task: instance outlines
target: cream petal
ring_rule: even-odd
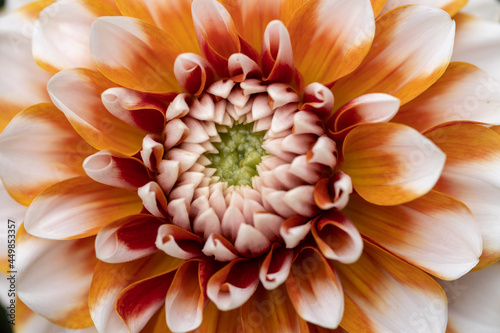
[[[145,138],[144,136],[142,149],[140,153],[142,160],[146,166],[150,171],[154,171],[158,169],[160,163],[161,163],[164,153],[164,147],[159,141],[158,143],[157,137],[149,133]]]
[[[40,237],[51,239],[57,239],[80,238],[97,234],[100,228],[116,220],[126,216],[139,213],[142,208],[142,203],[135,193],[126,190],[115,188],[95,182],[87,177],[75,177],[56,184],[48,188],[38,195],[28,209],[25,219],[25,227],[30,234]]]
[[[167,208],[168,213],[171,218],[173,224],[185,229],[189,231],[191,227],[188,209],[188,205],[185,200],[181,198],[182,199],[177,199],[169,202]]]
[[[228,66],[229,74],[232,80],[241,84],[248,81],[252,78],[258,78],[262,77],[262,71],[260,67],[256,62],[246,55],[241,53],[236,53],[231,55],[228,59]],[[244,86],[246,87],[246,92],[248,92],[243,95],[249,95],[251,91],[251,93],[261,92],[265,92],[265,88],[259,84],[257,86],[257,91],[255,91],[255,87],[250,88],[250,84],[246,83],[245,85],[240,87],[245,91]],[[261,83],[260,79],[255,81]]]
[[[451,17],[456,14],[462,7],[464,7],[467,2],[468,1],[462,0],[419,0],[418,3],[420,5],[430,6],[442,9],[449,13]],[[400,6],[410,5],[414,5],[417,1],[409,0],[387,0],[384,7],[379,15],[382,15],[391,10],[396,8]]]
[[[327,118],[331,114],[334,104],[334,98],[333,94],[330,89],[323,85],[317,82],[313,82],[304,88],[303,103],[299,107],[300,110],[311,111],[317,114],[323,118]]]
[[[146,184],[138,188],[137,193],[142,200],[144,207],[152,214],[157,217],[164,218],[168,215],[166,214],[167,208],[167,200],[160,186],[155,181],[151,181]]]
[[[175,59],[174,68],[174,73],[178,83],[184,91],[196,96],[202,93],[204,89],[212,84],[214,80],[214,73],[210,64],[207,60],[196,54],[192,53],[182,53]]]
[[[314,200],[314,185],[305,185],[303,186],[299,186],[287,191],[283,198],[283,202],[291,208],[298,214],[305,217],[312,217],[317,213],[317,209]]]
[[[288,249],[281,247],[277,247],[274,245],[265,258],[261,266],[259,273],[259,278],[261,283],[267,290],[271,290],[275,289],[285,282],[288,277],[292,265],[293,257],[293,250]]]
[[[285,105],[291,103],[299,102],[300,98],[296,92],[292,90],[289,85],[281,83],[273,83],[269,85],[267,90],[269,98],[269,103],[272,109],[276,109],[277,108]]]
[[[257,229],[250,225],[245,223],[242,223],[239,228],[234,244],[236,249],[242,256],[249,257],[256,257],[266,252],[271,247],[271,243],[267,237]]]
[[[168,224],[164,224],[159,227],[155,244],[157,248],[163,251],[170,256],[181,259],[186,260],[199,257],[201,253],[202,243],[201,239],[197,236],[186,230],[177,226]]]
[[[238,256],[237,252],[233,245],[227,240],[223,237],[217,234],[212,234],[205,240],[205,244],[202,250],[205,255],[209,256],[213,256],[215,260],[223,262],[231,261],[237,258]]]
[[[316,183],[314,191],[314,198],[317,206],[325,211],[333,208],[339,211],[346,207],[348,203],[350,195],[353,191],[351,177],[342,171],[338,171],[330,179],[324,178]]]
[[[311,229],[312,222],[305,218],[301,216],[294,216],[285,220],[280,227],[280,234],[283,239],[285,243],[287,248],[295,248],[309,233]]]
[[[280,20],[273,20],[268,24],[264,33],[264,37],[262,45],[261,58],[263,72],[264,72],[264,81],[289,83],[294,77],[294,72],[295,68],[294,64],[294,60],[290,36],[286,27]]]

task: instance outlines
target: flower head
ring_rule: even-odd
[[[0,135],[1,178],[9,195],[29,208],[19,234],[19,296],[26,305],[54,323],[71,328],[95,327],[99,332],[188,331],[196,330],[213,332],[262,331],[303,332],[341,327],[349,331],[421,331],[442,331],[447,327],[446,295],[438,283],[427,274],[446,280],[457,279],[475,267],[481,268],[499,260],[498,233],[492,225],[493,200],[498,191],[498,177],[492,176],[500,163],[500,138],[498,128],[484,125],[498,123],[499,89],[493,77],[469,63],[451,62],[456,26],[451,18],[463,5],[462,1],[449,1],[440,8],[362,0],[254,1],[177,0],[166,3],[151,1],[90,1],[64,0],[54,3],[40,0],[17,13],[17,19],[38,16],[33,26],[32,49],[39,81],[49,80],[45,89],[32,99],[38,103],[15,115]],[[491,191],[492,198],[483,199],[482,191]]]

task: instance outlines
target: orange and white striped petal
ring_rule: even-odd
[[[200,53],[191,14],[191,6],[192,0],[171,0],[167,2],[160,0],[117,0],[116,3],[123,16],[134,17],[155,25],[160,28],[168,34],[179,48],[181,52],[189,52]]]
[[[479,67],[494,76],[497,80],[500,79],[500,66],[498,63],[496,55],[500,52],[500,27],[497,22],[482,20],[470,15],[459,13],[453,17],[457,26],[452,61],[459,61],[471,63]]]
[[[50,72],[55,73],[61,70],[78,67],[82,67],[92,69],[96,69],[90,53],[89,42],[89,36],[91,24],[97,17],[102,16],[118,15],[117,9],[102,3],[79,0],[63,0],[55,3],[47,7],[40,13],[40,17],[35,23],[33,29],[33,56],[38,65]]]
[[[34,2],[11,14],[1,17],[0,22],[0,57],[2,60],[0,63],[0,102],[2,106],[2,110],[0,113],[0,132],[4,129],[13,117],[23,109],[33,104],[50,101],[46,89],[47,82],[50,78],[51,74],[42,69],[35,63],[32,53],[32,28],[40,12],[47,6],[54,2],[50,0],[43,0]]]
[[[420,131],[445,122],[467,120],[493,124],[500,124],[500,114],[498,110],[500,106],[500,82],[486,72],[471,64],[458,62],[452,62],[441,78],[428,89],[415,99],[402,106],[392,121],[405,124],[413,127]]]
[[[154,216],[143,214],[139,214],[125,217],[106,225],[98,232],[95,243],[96,257],[100,260],[109,263],[118,263],[132,261],[153,254],[158,250],[155,245],[158,229],[164,222]]]
[[[241,309],[242,323],[244,332],[253,333],[292,333],[307,332],[301,329],[304,323],[297,314],[289,299],[285,286],[273,290],[269,290],[259,287],[250,300],[243,305]]]
[[[340,325],[349,332],[430,332],[444,332],[447,324],[447,302],[445,293],[439,285],[428,275],[417,268],[402,261],[368,242],[365,242],[365,251],[361,257],[356,263],[348,265],[336,265],[337,271],[341,279],[346,302],[344,316]]]
[[[355,128],[346,136],[343,148],[345,163],[342,168],[351,177],[354,188],[365,200],[378,205],[396,205],[411,201],[429,192],[438,180],[444,165],[446,156],[435,144],[415,130],[404,125],[392,123],[362,124]]]
[[[82,176],[69,179],[49,187],[36,197],[28,209],[25,219],[25,227],[30,234],[40,237],[51,239],[64,239],[81,238],[97,234],[100,228],[122,217],[139,213],[142,208],[142,203],[136,193],[130,191],[112,187],[95,182],[87,177]]]
[[[441,176],[435,187],[436,190],[450,195],[465,203],[471,210],[478,222],[483,240],[483,252],[477,269],[484,267],[500,259],[500,238],[499,209],[497,198],[500,194],[500,179],[498,172],[500,165],[500,135],[492,130],[482,126],[471,124],[450,123],[426,132],[426,136],[430,139],[448,156]]]
[[[299,252],[293,263],[290,274],[286,282],[286,289],[290,298],[291,302],[297,313],[303,319],[319,326],[332,329],[337,328],[343,315],[344,309],[344,297],[340,281],[334,269],[320,253],[315,248],[307,247]]]
[[[480,271],[470,273],[458,280],[450,282],[445,282],[439,281],[447,295],[449,304],[448,308],[449,314],[447,332],[452,333],[485,332],[483,333],[500,331],[500,319],[497,315],[500,310],[500,304],[498,300],[500,297],[500,288],[498,282],[500,278],[500,264],[495,264]]]
[[[444,10],[451,16],[455,15],[456,13],[466,5],[468,1],[466,0],[417,0],[419,1],[411,0],[387,0],[385,5],[382,10],[380,14],[382,15],[391,10],[397,7],[401,6],[418,4],[419,5],[430,6]]]
[[[22,227],[17,235],[18,252],[17,269],[18,273],[17,282],[18,295],[25,304],[38,314],[43,316],[56,324],[70,328],[85,328],[93,325],[89,314],[88,305],[88,293],[94,269],[97,262],[94,252],[94,238],[88,238],[79,240],[57,241],[38,238],[29,234]],[[50,297],[47,297],[47,290],[51,290]]]
[[[182,262],[181,260],[166,256],[163,252],[158,252],[157,254],[130,262],[113,264],[106,263],[99,261],[96,267],[92,280],[90,291],[88,294],[90,314],[96,327],[99,332],[127,332],[127,326],[115,310],[115,306],[117,299],[122,291],[131,284],[144,279],[170,272],[179,267]],[[165,317],[162,317],[163,323],[165,323]]]
[[[295,62],[297,68],[303,76],[305,85],[314,82],[329,84],[351,72],[360,64],[370,48],[375,32],[375,27],[372,7],[368,0],[335,0],[331,1],[321,0],[310,0],[297,10],[287,26],[290,34]]]
[[[62,113],[53,104],[45,103],[27,108],[15,117],[0,135],[0,157],[2,161],[2,167],[0,171],[0,176],[9,194],[20,203],[27,205],[44,189],[62,180],[84,174],[81,165],[86,156],[95,152],[95,149],[88,145],[75,131]]]
[[[86,69],[65,69],[52,77],[46,87],[53,102],[65,115],[75,129],[89,144],[98,149],[111,149],[128,155],[132,155],[139,151],[142,145],[142,140],[146,133],[127,124],[107,111],[101,100],[101,94],[106,90],[114,85],[99,73]]]
[[[380,245],[406,261],[441,279],[450,280],[459,278],[470,270],[478,263],[482,250],[482,241],[478,223],[468,208],[461,202],[447,195],[432,190],[427,195],[402,205],[387,207],[370,204],[358,196],[351,196],[348,206],[343,211],[354,223],[361,234],[366,238]]]
[[[155,26],[138,19],[120,16],[118,17],[100,17],[93,22],[90,34],[90,46],[93,59],[98,69],[109,79],[125,87],[145,92],[158,93],[179,92],[180,88],[175,78],[173,65],[176,57],[180,54],[180,50],[169,35]]]
[[[455,25],[448,14],[441,10],[424,6],[405,6],[396,9],[380,17],[376,22],[376,34],[373,41],[373,45],[361,64],[350,74],[336,83],[332,90],[336,99],[335,104],[337,109],[352,99],[368,93],[385,93],[398,97],[403,105],[424,91],[442,75],[449,63],[453,47]]]

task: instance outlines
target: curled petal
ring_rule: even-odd
[[[245,223],[240,225],[235,241],[234,245],[237,251],[242,255],[248,257],[256,257],[266,252],[270,248],[271,244],[268,238],[257,229],[250,225]]]
[[[294,58],[289,34],[285,26],[281,21],[276,20],[269,23],[264,33],[264,37],[261,54],[261,58],[264,75],[264,80],[272,82],[279,82],[288,83],[294,78]]]
[[[166,33],[151,24],[134,18],[121,16],[113,17],[108,16],[96,19],[92,25],[90,35],[90,45],[92,56],[97,67],[106,77],[122,86],[143,92],[160,93],[166,93],[180,90],[175,78],[173,65],[176,57],[180,53],[177,47]]]
[[[182,120],[178,119],[174,119],[167,122],[164,130],[165,138],[164,145],[167,150],[177,145],[184,141],[189,135],[190,131],[188,127]]]
[[[142,150],[140,151],[141,157],[144,163],[150,171],[157,170],[160,163],[161,163],[164,153],[164,146],[156,140],[156,137],[150,134],[144,137],[143,142]]]
[[[280,227],[280,234],[285,242],[287,248],[294,248],[310,233],[312,221],[309,220],[301,216],[294,216],[285,220]]]
[[[322,253],[326,258],[338,261],[346,264],[350,264],[357,261],[361,255],[363,248],[363,241],[358,231],[352,222],[346,216],[339,212],[331,211],[320,218],[313,224],[312,233],[317,244]]]
[[[158,217],[163,218],[167,216],[166,212],[167,206],[167,200],[163,192],[158,183],[152,181],[137,189],[137,194],[142,200],[144,207],[153,215]]]
[[[299,254],[294,261],[288,278],[286,282],[286,287],[291,301],[295,309],[301,318],[309,322],[323,327],[333,329],[338,327],[344,311],[344,300],[342,288],[340,281],[335,271],[317,250],[312,248],[305,248]]]
[[[174,72],[177,80],[182,89],[188,93],[196,96],[202,93],[204,89],[212,84],[214,79],[214,73],[212,68],[208,61],[196,54],[190,53],[182,53],[176,59],[174,65]]]
[[[353,190],[351,178],[341,170],[333,175],[331,179],[324,178],[316,183],[314,191],[314,198],[317,206],[325,211],[333,208],[339,211],[346,207],[350,196]]]
[[[140,160],[108,150],[103,150],[86,158],[83,163],[83,167],[88,176],[97,182],[115,187],[132,190],[136,190],[140,187],[151,181],[147,168]]]
[[[184,229],[174,225],[164,224],[158,230],[158,234],[156,240],[156,247],[173,257],[186,260],[200,256],[201,252],[202,242],[199,237]]]
[[[51,239],[61,239],[80,238],[97,234],[100,228],[116,220],[126,216],[139,213],[142,207],[140,200],[135,193],[127,190],[112,187],[98,183],[86,177],[75,177],[56,184],[46,189],[33,201],[28,210],[25,219],[25,227],[30,234]]]
[[[401,6],[387,13],[378,19],[376,23],[376,33],[373,45],[361,64],[350,74],[336,83],[332,90],[336,98],[336,109],[354,98],[369,93],[386,93],[398,98],[404,104],[417,96],[428,88],[442,75],[449,63],[453,47],[455,24],[448,14],[441,10],[425,6]]]
[[[343,148],[345,162],[343,169],[351,177],[354,188],[365,200],[380,205],[395,205],[411,201],[429,192],[439,179],[444,166],[446,156],[437,146],[414,129],[403,125],[391,123],[363,124],[353,129],[346,137]]]
[[[215,260],[224,262],[228,261],[232,261],[238,257],[238,253],[234,247],[230,242],[220,235],[216,234],[212,234],[205,240],[205,244],[202,250],[205,255],[209,256],[213,256]]]
[[[229,74],[234,82],[243,82],[248,79],[255,78],[259,78],[263,75],[260,66],[256,62],[246,55],[241,53],[237,53],[231,55],[228,60],[228,66]]]
[[[169,122],[174,119],[181,118],[188,114],[190,108],[189,104],[191,104],[191,98],[187,93],[182,93],[177,95],[174,99],[169,105],[166,112],[166,118]]]
[[[351,72],[360,64],[370,48],[375,31],[375,27],[372,6],[368,0],[352,0],[348,1],[338,0],[333,1],[319,0],[307,2],[297,10],[288,24],[288,29],[290,33],[294,56],[297,68],[303,76],[306,84],[317,82],[324,84],[329,84]]]
[[[217,272],[208,280],[207,289],[207,294],[209,299],[216,304],[219,309],[223,311],[231,310],[239,307],[245,303],[250,298],[257,288],[259,283],[258,274],[259,269],[257,262],[240,259],[235,259]]]
[[[53,76],[48,83],[47,87],[51,100],[65,115],[77,132],[90,144],[99,150],[106,149],[111,149],[128,155],[132,155],[139,151],[145,132],[133,127],[111,114],[102,104],[101,95],[105,90],[114,86],[115,84],[107,80],[99,73],[81,68],[64,70]]]
[[[300,110],[314,112],[322,118],[326,118],[330,116],[333,109],[334,103],[334,98],[333,94],[330,89],[323,85],[317,82],[313,82],[304,88],[304,92],[303,101],[299,108]]]
[[[315,143],[311,147],[307,152],[306,159],[308,163],[317,163],[322,164],[329,167],[333,169],[337,163],[337,154],[336,143],[331,139],[325,135],[319,137]]]
[[[281,247],[277,247],[274,244],[273,246],[265,258],[261,266],[259,273],[259,278],[262,284],[267,290],[271,290],[275,289],[285,282],[288,277],[292,265],[293,255],[293,250],[288,249]]]
[[[130,261],[138,259],[154,253],[158,250],[155,245],[155,241],[158,229],[162,225],[162,221],[150,215],[134,215],[125,217],[103,227],[97,235],[95,243],[96,257],[100,260],[109,263],[117,263]]]
[[[290,88],[290,86],[282,83],[274,83],[269,85],[267,90],[269,98],[269,104],[273,110],[274,109],[283,106],[289,103],[294,103],[299,101],[299,97],[297,93]]]
[[[101,97],[103,104],[109,112],[124,122],[136,128],[152,133],[161,133],[165,123],[165,114],[164,116],[165,105],[157,98],[153,95],[126,88],[116,87],[105,90],[102,94]]]

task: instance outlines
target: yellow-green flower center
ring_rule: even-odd
[[[217,154],[207,154],[208,159],[211,161],[210,167],[217,169],[214,175],[219,177],[221,181],[227,182],[230,185],[252,185],[252,179],[257,173],[256,167],[261,161],[262,156],[266,154],[265,150],[261,146],[264,139],[265,131],[259,132],[253,132],[253,123],[248,124],[236,124],[225,133],[218,133],[222,141],[213,143],[218,152]]]

